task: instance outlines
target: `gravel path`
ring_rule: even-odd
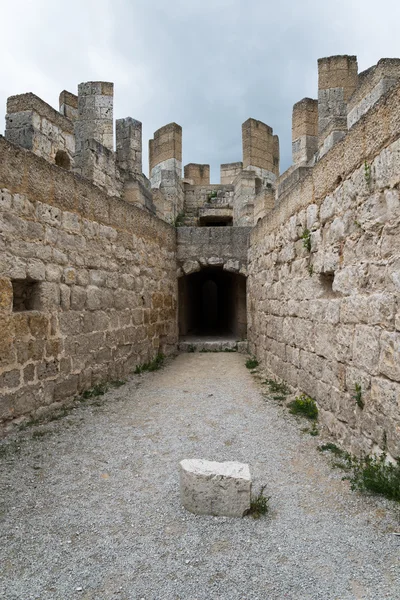
[[[328,458],[315,450],[321,440],[301,433],[302,425],[272,400],[263,399],[260,385],[244,367],[244,356],[232,353],[182,354],[157,373],[135,376],[124,386],[107,393],[101,406],[81,406],[59,421],[26,429],[19,437],[20,452],[10,450],[1,460],[1,498],[0,597],[9,600],[50,599],[241,600],[337,600],[358,599],[363,600],[400,599],[400,539],[390,533],[400,528],[395,504],[351,492],[341,473],[330,467]],[[196,516],[186,512],[179,502],[178,464],[181,459],[198,457],[213,460],[236,460],[249,463],[256,487],[266,483],[271,509],[267,517],[236,519]]]

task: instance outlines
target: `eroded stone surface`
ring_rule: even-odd
[[[186,459],[180,462],[180,482],[181,500],[184,507],[189,511],[196,514],[207,514],[217,516],[242,517],[250,508],[251,482],[250,470],[247,464],[235,462],[216,462],[199,459]]]

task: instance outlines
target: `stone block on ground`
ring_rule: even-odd
[[[248,340],[238,341],[237,346],[238,352],[242,354],[248,354],[249,351],[248,346]]]
[[[216,516],[243,517],[250,508],[251,488],[251,479],[249,465],[236,462],[225,462],[221,463],[199,459],[186,459],[180,462],[180,490],[182,504],[187,510],[195,514],[204,514]]]

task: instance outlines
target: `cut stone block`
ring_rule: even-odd
[[[246,340],[245,340],[238,342],[237,345],[238,352],[242,354],[248,354],[249,350],[248,345],[248,341]]]
[[[180,462],[180,487],[182,504],[187,510],[195,514],[205,514],[217,516],[242,517],[250,509],[251,481],[249,465],[236,462],[213,462],[200,459],[186,459]]]

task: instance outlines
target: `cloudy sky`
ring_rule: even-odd
[[[147,144],[154,130],[174,120],[183,127],[183,162],[211,163],[212,181],[218,183],[219,163],[241,160],[241,124],[250,116],[268,123],[281,138],[281,171],[291,163],[291,112],[293,104],[305,96],[317,97],[317,58],[337,54],[357,54],[360,71],[374,64],[382,57],[400,57],[400,2],[396,0],[334,0],[323,2],[319,0],[147,0],[69,0],[63,3],[52,0],[0,0],[0,18],[2,34],[0,93],[0,113],[3,120],[7,96],[31,91],[58,109],[58,94],[63,88],[76,93],[78,82],[93,80],[115,81],[114,118],[131,116],[143,122],[144,148],[144,171],[147,175]]]

